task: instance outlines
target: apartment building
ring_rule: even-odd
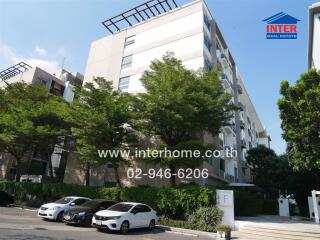
[[[33,67],[23,62],[21,62],[0,72],[0,88],[4,88],[8,85],[13,83],[22,81],[29,84],[36,83],[43,85],[52,94],[59,96],[61,96],[68,101],[72,101],[74,97],[74,86],[77,84],[82,85],[84,78],[82,74],[75,72],[71,73],[64,69],[61,69],[52,74],[38,67]],[[29,162],[30,172],[39,175],[48,175],[48,162],[42,158],[40,154],[36,149],[27,154],[23,160]],[[15,173],[15,163],[12,157],[7,154],[0,154],[0,178],[13,178]],[[64,153],[62,149],[57,146],[51,158],[53,168],[59,168],[63,160],[67,161],[67,153]]]
[[[156,59],[161,59],[163,55],[169,52],[182,61],[186,68],[196,70],[200,68],[210,69],[221,66],[221,77],[226,92],[233,93],[233,102],[242,109],[234,113],[231,126],[223,127],[218,137],[205,133],[201,137],[204,143],[214,143],[222,149],[236,149],[237,157],[233,159],[208,159],[201,167],[209,169],[210,177],[199,182],[203,184],[225,184],[235,182],[251,182],[250,169],[247,164],[245,158],[247,150],[260,144],[269,146],[270,138],[263,126],[241,78],[234,59],[216,21],[213,17],[204,1],[196,0],[180,7],[172,0],[152,0],[107,20],[102,23],[110,34],[92,43],[89,54],[84,78],[85,82],[90,82],[95,77],[102,77],[113,81],[113,87],[133,94],[145,91],[140,79],[144,71],[148,69],[151,62]],[[131,184],[124,171],[120,173],[124,184]],[[75,162],[70,161],[69,171],[75,171],[76,167]],[[94,178],[90,181],[94,184],[100,184],[101,179]],[[104,169],[104,179],[108,178],[108,174],[113,172]],[[150,179],[147,184],[155,184],[159,185],[159,181],[153,183]],[[68,178],[67,182],[72,182],[80,180]],[[76,176],[75,172],[71,172],[70,176]],[[101,176],[96,171],[93,176]]]
[[[320,34],[319,36],[320,30],[320,2],[318,2],[313,4],[309,7],[309,30],[308,51],[308,68],[315,68],[320,71]]]

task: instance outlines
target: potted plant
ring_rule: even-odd
[[[217,227],[217,239],[230,240],[231,238],[231,230],[232,230],[230,226],[226,225],[220,225],[218,226]]]

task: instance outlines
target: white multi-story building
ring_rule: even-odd
[[[309,33],[308,54],[308,68],[312,68],[313,67],[317,69],[318,70],[320,70],[320,2],[319,2],[312,4],[309,8]]]
[[[113,80],[113,88],[132,93],[137,93],[145,91],[140,79],[144,71],[148,69],[152,60],[159,59],[168,52],[173,54],[176,58],[180,59],[186,68],[191,69],[222,67],[221,77],[226,91],[233,94],[233,102],[240,107],[242,111],[236,111],[232,120],[232,126],[223,127],[219,136],[212,136],[204,133],[202,137],[204,143],[214,143],[224,149],[230,148],[237,150],[237,157],[232,159],[210,159],[201,166],[208,168],[210,173],[210,178],[201,183],[211,184],[237,182],[251,182],[250,170],[245,159],[247,150],[260,144],[269,146],[270,138],[264,129],[237,70],[236,64],[217,24],[203,0],[195,0],[179,8],[173,0],[160,0],[158,1],[150,1],[103,22],[104,25],[111,34],[92,43],[85,72],[85,82],[90,82],[95,77],[103,77],[108,80]]]

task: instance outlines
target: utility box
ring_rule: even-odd
[[[289,204],[289,200],[286,198],[280,198],[278,199],[279,209],[279,216],[284,217],[290,217]]]

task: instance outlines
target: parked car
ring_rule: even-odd
[[[92,226],[93,226],[99,229],[115,230],[119,231],[124,234],[128,232],[130,229],[139,228],[145,228],[147,227],[151,230],[153,230],[158,219],[157,213],[150,207],[144,204],[131,202],[122,202],[112,206],[106,210],[100,211],[95,214],[92,219]]]
[[[82,205],[73,207],[65,211],[63,217],[63,222],[65,222],[69,224],[75,224],[80,225],[91,226],[93,216],[97,211],[104,210],[115,204],[117,202],[100,199],[96,199],[94,200],[88,201],[83,204]]]
[[[59,221],[62,221],[64,212],[74,206],[79,206],[92,199],[87,198],[72,196],[69,197],[64,197],[52,203],[48,203],[41,206],[38,211],[38,217],[43,217],[41,218]]]
[[[7,206],[9,204],[13,204],[14,202],[14,197],[8,193],[4,191],[0,191],[0,206]]]

